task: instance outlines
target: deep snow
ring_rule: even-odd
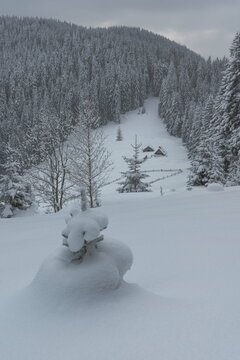
[[[184,172],[156,184],[152,193],[134,194],[118,194],[112,184],[104,189],[102,210],[109,216],[109,227],[105,230],[106,238],[112,237],[121,241],[131,248],[134,256],[134,263],[121,286],[114,289],[109,288],[99,292],[94,290],[91,296],[81,296],[81,292],[74,292],[76,276],[67,278],[62,268],[52,278],[58,281],[58,296],[52,294],[54,287],[49,286],[49,265],[54,274],[59,260],[56,250],[61,245],[61,235],[68,209],[56,214],[17,218],[0,221],[0,302],[0,360],[97,360],[163,359],[170,360],[238,360],[240,355],[240,289],[239,284],[240,262],[239,222],[240,204],[240,187],[230,188],[218,192],[215,187],[187,190],[185,186],[188,164],[185,151],[179,140],[167,135],[161,122],[154,113],[157,104],[155,100],[149,100],[146,105],[148,115],[137,115],[131,112],[121,125],[125,142],[115,142],[117,125],[109,125],[106,129],[112,142],[113,156],[118,167],[125,170],[125,162],[121,163],[121,155],[131,153],[130,141],[134,141],[137,123],[139,139],[146,145],[162,145],[168,153],[168,158],[149,159],[149,168],[182,168]],[[93,278],[98,280],[98,285],[104,282],[104,269],[100,266]],[[89,280],[77,269],[70,270],[78,273],[80,284],[88,284]],[[111,254],[119,254],[112,242],[105,240]],[[159,194],[160,184],[164,190],[164,197]],[[44,292],[39,286],[43,279]],[[117,174],[116,168],[112,174],[113,179]]]

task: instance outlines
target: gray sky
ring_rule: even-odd
[[[187,46],[207,58],[210,54],[213,58],[228,55],[229,47],[236,32],[240,30],[239,16],[240,12],[240,0],[125,0],[0,0],[0,10],[1,14],[28,16],[51,17],[87,26],[105,26],[120,25],[135,26],[147,29],[165,36]]]

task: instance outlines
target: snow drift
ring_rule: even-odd
[[[107,239],[89,254],[84,257],[83,261],[77,260],[71,261],[72,253],[69,248],[63,247],[47,258],[43,263],[30,286],[31,291],[54,302],[60,303],[75,302],[79,303],[89,297],[94,297],[101,293],[118,288],[121,284],[126,271],[131,268],[133,258],[130,249],[125,245],[119,242],[109,239]]]

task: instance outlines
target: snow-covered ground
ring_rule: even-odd
[[[59,267],[59,274],[55,274],[60,256],[57,249],[61,246],[61,231],[65,226],[65,219],[68,209],[56,214],[30,216],[0,221],[0,360],[7,360],[146,360],[238,360],[240,356],[240,288],[239,284],[240,262],[239,220],[240,206],[240,188],[230,188],[223,191],[218,187],[187,191],[185,183],[188,165],[186,154],[179,140],[169,136],[155,113],[157,108],[156,100],[148,100],[147,105],[147,115],[137,115],[134,111],[122,121],[123,142],[115,142],[117,125],[106,126],[116,167],[111,174],[112,179],[118,176],[118,172],[126,167],[120,156],[131,154],[130,142],[134,141],[135,132],[144,145],[163,146],[169,157],[149,159],[144,165],[150,169],[167,168],[181,168],[183,173],[156,183],[151,193],[119,194],[115,191],[116,183],[104,188],[102,210],[109,216],[109,227],[105,232],[106,238],[118,239],[130,247],[134,256],[133,268],[126,274],[124,283],[117,289],[111,287],[106,281],[110,275],[103,256],[98,257],[89,273],[84,266],[81,273],[81,264],[64,271],[63,267]],[[93,279],[98,279],[97,289],[103,283],[106,290],[101,292],[92,290],[87,294],[82,290],[84,286],[90,289]],[[161,185],[165,191],[162,197],[158,191]],[[113,245],[107,240],[105,252]],[[119,251],[126,254],[124,248],[120,245]]]

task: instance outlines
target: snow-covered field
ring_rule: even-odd
[[[163,146],[169,156],[165,158],[153,158],[144,163],[145,169],[182,168],[182,173],[154,184],[152,193],[119,194],[115,191],[116,183],[106,186],[103,192],[103,210],[109,217],[109,227],[105,232],[105,236],[120,240],[131,248],[134,258],[132,269],[126,274],[124,283],[118,289],[112,289],[108,280],[110,275],[100,256],[89,272],[83,266],[83,272],[77,265],[64,273],[63,268],[59,268],[59,274],[55,273],[57,267],[50,259],[56,259],[56,251],[61,245],[61,231],[65,226],[65,219],[68,209],[56,214],[31,216],[0,221],[0,360],[140,360],[240,360],[240,288],[239,284],[240,262],[239,220],[240,206],[240,188],[230,188],[223,191],[219,188],[186,190],[187,157],[180,140],[170,137],[156,115],[157,101],[152,99],[146,103],[147,115],[139,115],[132,111],[121,123],[124,142],[115,142],[117,124],[105,127],[115,166],[110,178],[117,178],[120,170],[127,168],[121,156],[131,154],[131,143],[136,132],[143,145]],[[102,285],[103,292],[91,288],[94,279],[98,279],[97,289]],[[160,186],[163,186],[164,196],[160,195]],[[105,240],[108,247],[112,244]],[[41,271],[35,276],[41,266]]]

